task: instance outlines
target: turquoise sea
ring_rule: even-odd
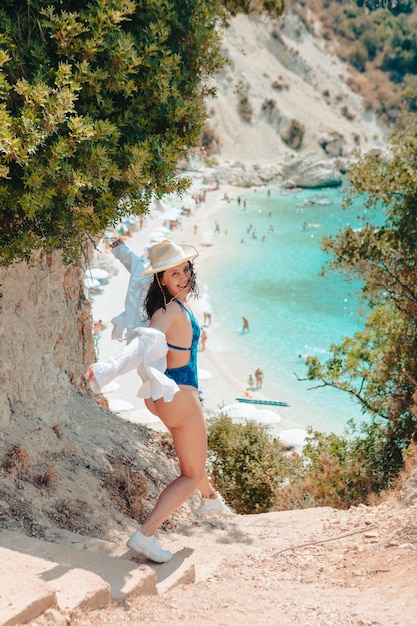
[[[288,402],[291,407],[280,409],[281,415],[289,418],[300,428],[311,426],[325,432],[342,432],[350,417],[359,423],[365,419],[360,407],[346,393],[330,388],[311,389],[316,383],[297,380],[306,376],[305,355],[316,355],[323,358],[329,355],[329,346],[354,333],[364,325],[359,313],[359,282],[347,283],[342,276],[333,273],[322,279],[320,271],[328,257],[321,249],[321,240],[326,235],[334,234],[345,225],[360,226],[357,208],[342,210],[342,202],[346,189],[339,187],[288,193],[277,188],[250,190],[241,195],[239,204],[236,196],[222,201],[215,218],[220,230],[214,237],[224,254],[218,259],[210,280],[209,297],[213,311],[221,324],[228,342],[232,341],[244,359],[249,374],[258,366],[262,367],[265,377],[265,385],[272,399]],[[242,315],[249,321],[249,332],[242,332]]]

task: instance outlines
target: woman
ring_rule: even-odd
[[[180,475],[164,489],[150,515],[127,542],[128,547],[156,562],[168,562],[172,557],[171,552],[162,549],[155,535],[156,531],[166,519],[184,503],[198,487],[203,499],[198,512],[205,514],[232,515],[231,511],[211,485],[206,472],[207,438],[205,422],[198,391],[197,358],[200,328],[189,307],[187,297],[198,293],[192,261],[199,253],[193,246],[176,244],[166,241],[150,247],[150,265],[141,275],[153,274],[153,278],[145,300],[145,308],[151,327],[139,329],[136,338],[141,335],[145,342],[151,332],[158,342],[162,335],[165,339],[166,363],[165,376],[174,387],[174,392],[168,392],[164,382],[156,371],[159,353],[155,357],[153,362],[143,364],[139,339],[136,349],[135,336],[125,350],[128,356],[115,360],[109,365],[93,364],[88,370],[85,376],[95,392],[116,376],[137,366],[142,378],[149,377],[138,394],[145,398],[146,405],[151,412],[159,417],[171,433],[180,465]],[[146,345],[143,352],[148,353],[152,352]]]

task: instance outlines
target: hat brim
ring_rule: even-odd
[[[186,255],[182,258],[171,263],[168,263],[159,267],[155,268],[151,265],[139,275],[139,277],[152,274],[156,274],[173,268],[185,262],[196,258],[199,254],[198,250],[192,246],[187,244],[181,244],[181,247]]]

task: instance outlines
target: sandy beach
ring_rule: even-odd
[[[215,255],[224,254],[224,244],[216,237],[214,215],[227,197],[232,203],[237,196],[247,194],[249,190],[228,186],[210,190],[196,180],[187,194],[181,198],[172,197],[154,206],[142,225],[125,238],[125,242],[133,251],[147,259],[146,249],[159,237],[165,236],[178,243],[186,242],[195,245],[200,253],[195,265],[197,272],[200,298],[190,301],[191,307],[200,325],[205,327],[207,338],[205,350],[199,352],[199,376],[205,414],[209,417],[219,412],[219,408],[235,403],[237,397],[244,397],[247,392],[248,373],[244,359],[233,346],[233,337],[225,347],[215,314],[211,309],[209,296],[210,276],[213,263],[218,261]],[[102,320],[106,327],[100,334],[97,344],[97,359],[102,360],[118,354],[124,344],[111,339],[111,319],[122,311],[130,274],[104,245],[100,245],[100,252],[96,254],[93,265],[107,269],[109,273],[108,282],[100,287],[100,293],[90,293],[93,300],[93,320]],[[124,419],[144,424],[157,429],[164,429],[163,425],[146,408],[143,402],[136,394],[141,383],[135,371],[117,379],[104,393],[109,402],[110,408]],[[276,436],[280,431],[298,426],[285,417],[285,409],[268,405],[267,409],[272,411],[270,424],[267,419],[264,424]],[[250,393],[254,399],[274,399],[266,381],[262,388]],[[180,226],[170,231],[166,230],[167,218],[178,213]],[[204,325],[204,310],[212,314],[210,324]],[[192,196],[201,192],[205,194],[202,202],[197,203]],[[191,210],[187,215],[181,215],[181,206]]]

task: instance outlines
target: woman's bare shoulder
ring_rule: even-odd
[[[167,309],[161,308],[154,312],[151,319],[151,326],[159,329],[165,332],[169,329],[169,327],[177,321],[181,315],[182,311],[180,306],[176,301],[172,301],[167,305]]]

